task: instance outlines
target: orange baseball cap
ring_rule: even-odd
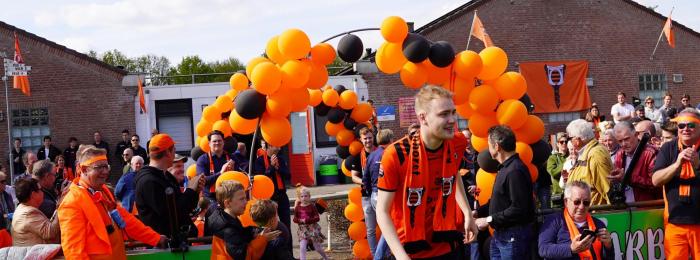
[[[166,150],[175,145],[175,143],[171,137],[167,134],[157,134],[150,139],[149,147],[148,147],[150,152],[161,152]]]

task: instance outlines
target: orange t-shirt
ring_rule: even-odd
[[[406,203],[403,198],[404,192],[405,175],[409,166],[409,158],[408,151],[410,150],[408,138],[404,138],[387,147],[381,161],[382,173],[378,180],[378,189],[386,191],[395,192],[390,214],[399,238],[403,242],[405,239],[405,231],[403,227],[404,222],[403,217],[403,208]],[[450,244],[445,242],[439,243],[435,243],[431,241],[433,230],[432,224],[434,212],[437,207],[438,198],[442,195],[441,186],[436,184],[441,183],[442,174],[443,152],[444,144],[434,152],[426,149],[429,168],[429,178],[433,181],[427,185],[427,193],[423,195],[427,197],[427,205],[425,218],[426,240],[430,243],[431,249],[418,252],[409,256],[412,258],[424,258],[440,256],[451,252]],[[455,138],[453,139],[455,151],[463,151],[466,147],[466,138],[461,134],[455,134]]]

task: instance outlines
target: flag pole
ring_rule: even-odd
[[[8,87],[7,80],[8,76],[4,75],[3,74],[2,79],[4,83],[5,90],[6,112],[7,129],[8,141],[8,152],[10,173],[7,175],[10,176],[10,184],[14,186],[14,162],[12,156],[12,140],[10,123],[9,102]]]
[[[467,50],[469,49],[470,41],[472,37],[472,32],[474,23],[477,16],[477,10],[475,10],[474,13],[473,19],[471,24],[470,29],[468,33],[468,38],[465,50]]]
[[[657,49],[659,45],[660,41],[663,36],[664,33],[665,23],[663,28],[662,26],[662,30],[658,38],[654,49],[650,57],[650,60],[654,60],[654,56]],[[667,19],[670,18],[675,7],[674,5],[671,10]],[[672,24],[672,21],[671,22]]]

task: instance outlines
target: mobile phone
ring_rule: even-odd
[[[585,239],[589,236],[596,236],[596,231],[588,229],[583,229],[582,233],[581,234],[581,240]]]

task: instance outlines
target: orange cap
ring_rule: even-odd
[[[166,150],[175,145],[175,143],[171,137],[167,134],[157,134],[150,139],[149,147],[148,147],[150,152],[161,152]]]

